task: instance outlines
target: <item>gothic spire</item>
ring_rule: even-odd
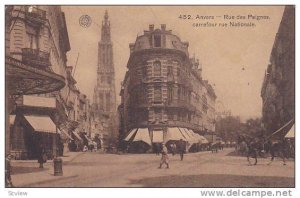
[[[110,42],[111,38],[110,37],[110,21],[108,20],[109,16],[108,17],[108,12],[109,11],[105,10],[104,19],[102,22],[102,28],[101,41],[104,42]]]

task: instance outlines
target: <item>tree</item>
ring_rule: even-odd
[[[241,122],[239,117],[231,116],[226,116],[226,117],[218,119],[216,122],[216,134],[221,137],[224,141],[235,141],[240,131]]]

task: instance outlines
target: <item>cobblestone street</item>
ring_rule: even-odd
[[[232,149],[226,149],[218,153],[204,152],[186,154],[181,162],[178,155],[170,156],[170,169],[158,169],[160,157],[153,154],[123,154],[123,155],[96,153],[79,153],[71,159],[65,158],[63,165],[64,176],[53,176],[53,167],[52,162],[48,162],[43,171],[36,171],[37,162],[16,162],[13,166],[13,172],[12,179],[16,187],[292,187],[295,185],[294,180],[294,161],[288,160],[287,165],[283,166],[282,160],[276,159],[271,165],[267,165],[270,159],[269,158],[259,159],[257,166],[249,166],[245,157],[235,156]],[[27,168],[24,168],[25,164]]]

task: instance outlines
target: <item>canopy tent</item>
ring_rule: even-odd
[[[137,130],[138,129],[132,129],[129,133],[124,140],[127,141],[129,141],[134,134]]]
[[[175,127],[171,127],[167,129],[166,142],[168,142],[170,140],[178,140],[183,139],[181,140],[187,141],[179,129],[180,128]]]
[[[290,130],[289,130],[285,136],[285,138],[295,138],[295,130],[294,123],[293,125]]]
[[[140,141],[142,141],[150,145],[151,145],[151,141],[149,133],[148,128],[139,128],[137,131],[133,140],[133,142]]]
[[[56,126],[53,122],[50,117],[46,116],[36,116],[30,115],[32,116],[24,116],[27,121],[32,127],[35,131],[40,132],[51,133],[56,134]]]
[[[162,143],[163,141],[163,131],[161,130],[153,130],[153,134],[152,143]]]

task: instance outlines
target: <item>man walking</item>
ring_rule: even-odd
[[[181,138],[178,144],[178,153],[179,151],[181,161],[183,161],[183,158],[185,150],[185,143]]]
[[[165,164],[168,166],[165,168],[169,168],[169,161],[167,148],[164,144],[163,142],[162,147],[163,147],[161,152],[162,154],[162,156],[159,168],[162,168],[162,165]]]

